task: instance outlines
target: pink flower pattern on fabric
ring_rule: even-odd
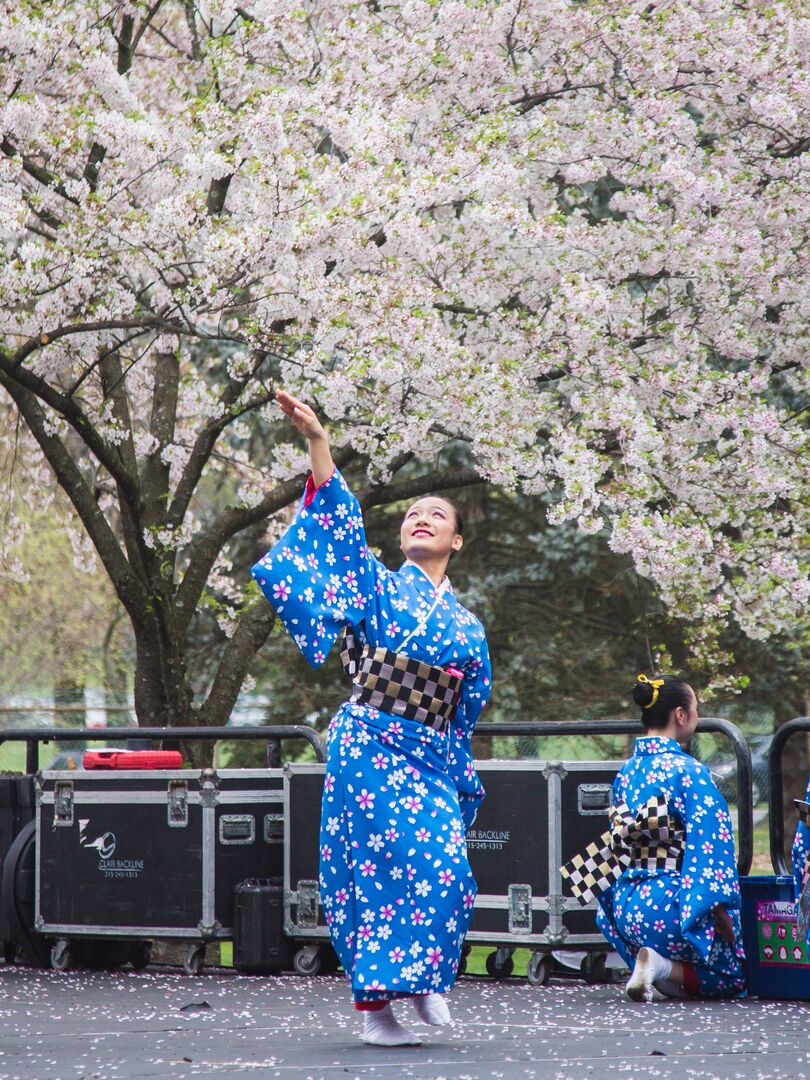
[[[675,740],[653,736],[636,739],[635,752],[616,777],[613,788],[613,805],[623,802],[636,814],[654,795],[663,795],[686,831],[686,845],[679,870],[649,870],[629,866],[615,885],[599,896],[598,925],[606,938],[632,968],[639,947],[647,945],[668,958],[694,964],[703,997],[735,996],[744,992],[743,953],[740,920],[740,897],[730,816],[724,799],[711,778],[709,770],[684,751]],[[737,938],[734,946],[723,941],[715,932],[712,910],[720,903],[728,909]]]
[[[460,604],[449,586],[436,601],[436,589],[419,567],[406,563],[396,572],[389,570],[368,550],[360,508],[338,470],[318,489],[309,484],[297,517],[278,543],[251,571],[305,658],[315,667],[323,663],[339,632],[349,624],[368,643],[402,651],[434,665],[453,668],[463,675],[461,701],[446,734],[419,723],[346,702],[330,723],[322,815],[320,880],[322,903],[333,942],[358,1000],[375,1000],[403,993],[447,992],[453,985],[477,890],[467,857],[465,839],[484,794],[473,763],[469,737],[490,693],[491,670],[485,634],[480,621]]]

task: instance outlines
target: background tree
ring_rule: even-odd
[[[270,400],[279,380],[312,401],[331,422],[338,457],[369,505],[485,478],[546,498],[548,520],[600,533],[654,585],[666,610],[686,621],[692,647],[721,683],[725,627],[759,639],[803,622],[808,600],[807,339],[808,123],[810,20],[796,3],[584,3],[562,9],[538,0],[378,3],[93,2],[1,3],[0,216],[7,260],[0,273],[0,384],[66,494],[128,615],[136,649],[135,698],[140,722],[217,723],[226,718],[273,621],[272,610],[244,589],[245,567],[232,561],[236,538],[252,534],[260,547],[279,533],[300,490],[304,451],[285,442]],[[231,635],[201,693],[191,640],[210,613]],[[451,475],[428,464],[451,439],[467,443],[474,463]]]

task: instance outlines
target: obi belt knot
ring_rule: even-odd
[[[585,853],[577,856],[560,868],[561,876],[569,882],[574,897],[582,904],[587,904],[618,881],[625,869],[632,867],[651,871],[678,870],[685,845],[685,833],[670,814],[666,798],[654,795],[635,815],[625,803],[611,807],[609,813],[612,827],[595,842],[587,846]]]

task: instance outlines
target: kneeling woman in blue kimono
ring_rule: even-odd
[[[668,997],[736,997],[744,993],[743,954],[739,911],[740,899],[731,821],[725,800],[712,781],[708,768],[691,757],[685,749],[698,724],[696,695],[684,681],[668,676],[652,680],[640,674],[632,695],[641,709],[646,736],[636,739],[634,753],[615,778],[610,832],[561,870],[580,900],[598,899],[597,921],[601,931],[633,971],[625,992],[634,1001],[652,1001],[654,987]]]
[[[452,989],[477,890],[467,857],[465,837],[484,794],[472,761],[470,737],[490,692],[490,664],[483,625],[456,600],[445,572],[450,557],[463,543],[460,519],[452,503],[435,495],[419,499],[406,511],[399,537],[406,561],[399,571],[389,571],[368,549],[360,506],[333,462],[324,430],[312,409],[279,390],[276,401],[308,441],[312,470],[298,514],[281,540],[253,568],[251,572],[310,665],[321,666],[340,630],[348,632],[342,660],[353,680],[352,697],[340,707],[330,724],[321,821],[320,889],[331,938],[364,1018],[364,1041],[380,1045],[406,1045],[419,1041],[393,1017],[392,999],[410,997],[421,1020],[441,1026],[450,1020],[443,995]]]

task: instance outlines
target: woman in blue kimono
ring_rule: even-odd
[[[632,695],[641,709],[646,736],[636,739],[634,753],[615,778],[610,832],[562,871],[581,900],[598,899],[597,921],[601,931],[633,971],[625,992],[634,1001],[652,1001],[654,987],[668,997],[735,997],[744,993],[743,953],[740,920],[740,897],[731,821],[725,800],[712,781],[708,768],[691,757],[685,749],[698,724],[697,698],[687,683],[669,676],[650,680],[640,674]]]
[[[456,600],[445,572],[450,556],[462,547],[462,527],[453,503],[433,495],[418,500],[406,512],[399,537],[406,561],[398,571],[388,570],[368,549],[360,507],[333,462],[325,432],[312,409],[280,390],[277,403],[308,441],[312,468],[297,516],[283,537],[251,570],[254,577],[310,665],[322,665],[339,631],[349,631],[343,664],[355,679],[351,699],[342,705],[330,723],[321,820],[320,889],[330,935],[364,1018],[363,1041],[380,1045],[407,1045],[419,1041],[394,1018],[390,1001],[410,996],[421,1020],[441,1026],[451,1019],[443,995],[452,989],[477,890],[467,858],[465,839],[484,794],[472,761],[470,735],[490,693],[490,662],[482,623]]]
[[[810,940],[810,889],[807,884],[810,879],[810,781],[809,779],[804,800],[793,800],[799,815],[791,855],[798,925],[806,940]]]

